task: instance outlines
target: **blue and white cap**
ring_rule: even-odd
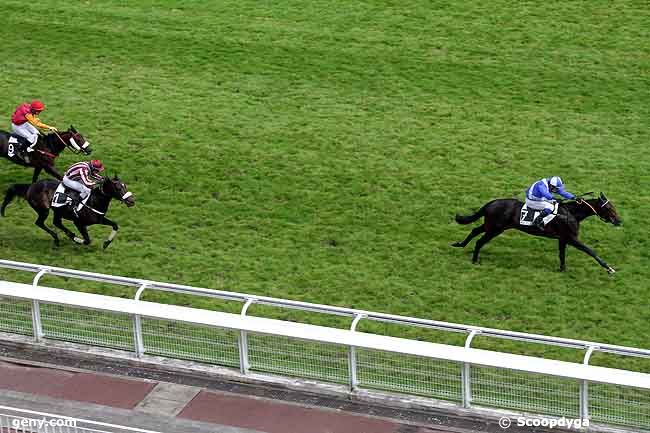
[[[554,187],[558,189],[560,189],[563,187],[563,183],[561,178],[558,176],[554,176],[550,178],[549,184]]]

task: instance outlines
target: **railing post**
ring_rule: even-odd
[[[472,396],[471,381],[471,365],[468,363],[464,363],[462,370],[462,397],[463,407],[467,408],[471,407]],[[464,348],[470,348],[473,338],[481,332],[475,329],[471,330],[465,342]]]
[[[240,329],[239,344],[240,371],[244,375],[248,374],[250,368],[248,355],[247,332]],[[254,298],[248,298],[245,303],[240,314],[242,316],[246,316],[248,308],[257,300]]]
[[[33,333],[35,341],[40,342],[44,335],[42,327],[42,323],[40,313],[40,303],[36,300],[32,300],[32,323]],[[38,288],[38,283],[42,276],[50,271],[48,268],[43,268],[37,273],[32,282],[32,286],[36,289]]]
[[[137,358],[141,358],[145,352],[144,343],[142,333],[142,328],[141,319],[140,315],[137,314],[133,316],[133,326],[134,344],[135,354]],[[134,297],[134,300],[139,301],[141,296],[143,292],[150,284],[144,281],[139,287]]]
[[[356,348],[353,346],[349,346],[349,371],[350,389],[353,391],[357,389],[358,385],[357,367]],[[354,317],[349,331],[356,332],[356,328],[360,320],[367,316],[364,314],[358,314]]]
[[[588,384],[588,380],[582,380],[580,391],[580,417],[583,423],[589,420],[589,405]],[[587,351],[584,356],[583,363],[585,365],[589,365],[590,358],[595,350],[599,350],[597,346],[588,346]]]

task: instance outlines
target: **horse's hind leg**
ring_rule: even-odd
[[[480,250],[483,246],[502,233],[504,231],[498,231],[494,232],[488,232],[481,237],[476,243],[473,253],[472,262],[474,263],[478,263]]]
[[[60,229],[65,233],[67,237],[74,241],[78,243],[82,243],[83,241],[75,235],[75,234],[62,224],[62,219],[61,215],[55,212],[53,219],[53,222],[54,226]]]
[[[83,244],[88,246],[91,242],[87,229],[87,226],[82,225],[79,221],[75,221],[74,223],[77,228],[83,237]],[[77,241],[78,242],[76,238],[75,241]]]
[[[45,221],[49,214],[49,210],[45,209],[46,210],[39,211],[37,220],[34,222],[37,226],[45,231],[53,237],[55,246],[58,247],[60,243],[58,236],[54,231],[50,229],[45,225]]]
[[[62,175],[53,167],[55,166],[46,165],[42,167],[46,172],[60,181],[63,179]]]
[[[481,226],[474,228],[462,242],[456,242],[451,245],[454,247],[465,247],[472,239],[480,234],[485,232],[485,226],[483,223]]]
[[[36,167],[34,170],[33,176],[32,179],[32,183],[36,183],[38,180],[38,178],[42,170],[42,168],[40,167]]]

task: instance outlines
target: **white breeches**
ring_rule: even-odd
[[[548,209],[551,214],[553,211],[555,206],[553,201],[539,200],[532,200],[528,198],[526,198],[526,204],[529,209],[538,210]]]
[[[63,184],[67,187],[79,192],[81,196],[82,202],[91,194],[91,189],[87,187],[81,183],[70,179],[65,175],[63,179]]]
[[[17,125],[12,123],[12,132],[13,132],[27,139],[32,146],[36,143],[38,138],[39,132],[37,128],[32,125],[28,122],[26,122],[21,125]]]

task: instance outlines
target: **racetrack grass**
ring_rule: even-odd
[[[648,299],[649,253],[645,217],[650,213],[650,160],[646,154],[649,132],[650,51],[647,44],[650,16],[645,2],[450,2],[296,2],[103,1],[69,2],[45,0],[25,15],[22,2],[6,0],[4,10],[0,112],[6,115],[5,129],[16,103],[39,96],[48,106],[41,118],[62,128],[72,122],[90,141],[110,172],[117,171],[136,196],[137,206],[129,210],[115,202],[108,216],[122,225],[115,242],[104,252],[99,241],[111,231],[106,226],[89,229],[95,244],[82,248],[66,240],[55,250],[48,235],[33,225],[36,215],[24,201],[9,206],[0,237],[2,258],[454,322],[648,348]],[[449,247],[471,230],[454,223],[454,213],[470,213],[492,198],[521,196],[533,180],[553,174],[561,174],[571,192],[604,191],[617,207],[625,224],[617,230],[593,217],[583,224],[582,238],[619,272],[611,278],[589,257],[569,248],[566,274],[558,273],[557,243],[513,232],[504,234],[483,249],[481,266],[470,265],[470,246],[464,251]],[[32,172],[0,160],[1,185],[29,182]],[[64,287],[127,296],[127,290],[68,281]],[[531,345],[528,354],[564,358],[560,350]],[[67,152],[57,163],[60,169],[80,158]],[[516,344],[498,343],[499,350],[516,350]],[[156,294],[151,300],[164,301],[170,295]],[[629,367],[650,372],[641,362]]]

